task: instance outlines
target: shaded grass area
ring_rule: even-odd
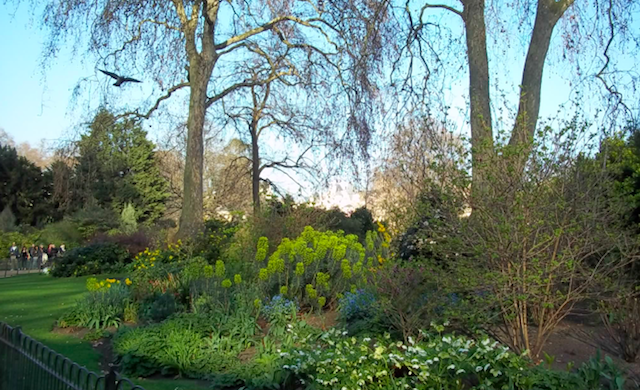
[[[45,275],[33,274],[0,279],[0,320],[12,326],[21,326],[24,333],[48,346],[48,347],[95,372],[100,372],[99,366],[100,354],[94,350],[90,343],[72,335],[53,333],[52,330],[56,320],[86,292],[86,279],[90,276],[74,278],[54,278]],[[166,379],[162,380],[152,380],[140,379],[134,381],[148,390],[192,390],[207,388],[192,381]]]
[[[91,344],[73,336],[52,333],[53,326],[58,317],[70,306],[86,292],[86,277],[74,278],[59,280],[43,275],[21,275],[0,280],[0,320],[6,322],[12,326],[21,326],[24,333],[36,339],[49,347],[94,371],[98,371],[99,354],[93,350]]]

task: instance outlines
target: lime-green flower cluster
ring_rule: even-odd
[[[265,237],[260,237],[258,241],[256,256],[255,257],[256,261],[260,262],[264,260],[266,258],[268,251],[268,239]]]
[[[316,275],[316,284],[320,287],[325,289],[329,289],[329,284],[330,276],[328,273],[318,272]]]
[[[212,267],[208,264],[204,258],[200,257],[195,257],[187,261],[180,263],[181,267],[179,274],[180,278],[186,283],[191,280],[195,280],[200,278],[205,277],[209,278],[212,272]]]
[[[316,299],[317,297],[317,293],[316,289],[314,289],[312,284],[307,284],[305,289],[306,291],[307,296],[311,299]]]
[[[272,254],[267,257],[269,245],[267,238],[263,237],[259,238],[255,259],[260,266],[258,277],[269,294],[281,294],[320,308],[334,301],[338,293],[346,291],[354,284],[360,286],[367,283],[368,274],[380,265],[371,260],[368,265],[365,259],[378,259],[382,241],[377,232],[367,235],[367,249],[360,243],[356,235],[344,235],[343,231],[333,232],[318,232],[308,225],[299,237],[293,240],[284,238]]]
[[[341,266],[342,272],[342,276],[346,279],[351,279],[353,275],[349,261],[347,259],[343,259],[342,262]],[[360,269],[361,267],[361,263],[359,267]]]
[[[301,276],[304,275],[305,269],[304,264],[303,262],[299,262],[296,264],[295,273],[297,276]]]
[[[225,264],[224,261],[220,260],[217,260],[215,264],[215,270],[214,275],[219,278],[221,278],[225,276],[226,272]]]
[[[214,271],[213,266],[209,265],[206,265],[204,268],[204,276],[207,278],[212,278],[214,274]]]

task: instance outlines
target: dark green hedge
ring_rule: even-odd
[[[121,246],[113,243],[97,243],[84,247],[76,248],[66,252],[63,256],[53,259],[51,273],[55,277],[62,277],[79,276],[101,274],[110,274],[122,272],[125,266],[132,261],[131,256],[127,250]]]

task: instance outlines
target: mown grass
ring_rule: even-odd
[[[86,292],[86,277],[70,278],[55,278],[44,275],[31,274],[0,279],[0,320],[12,326],[20,326],[24,333],[91,370],[99,372],[100,354],[94,350],[90,343],[75,336],[52,332],[56,320]],[[160,380],[136,379],[135,382],[148,390],[198,390],[206,388],[193,381],[164,379]]]

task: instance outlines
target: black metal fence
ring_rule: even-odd
[[[90,371],[21,332],[19,327],[14,328],[0,321],[0,390],[145,390],[141,387],[134,385],[130,380],[120,377],[113,369],[106,375],[100,376]]]
[[[40,272],[40,268],[38,264],[30,259],[28,260],[24,260],[20,259],[12,260],[9,258],[0,258],[0,278],[5,277],[31,273],[36,273]]]

